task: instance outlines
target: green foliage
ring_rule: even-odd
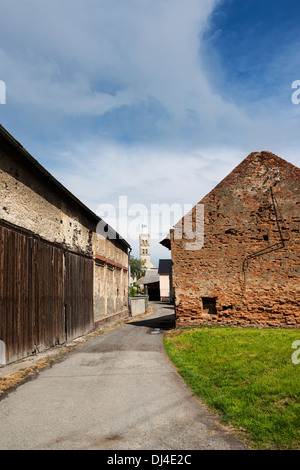
[[[134,278],[138,279],[145,275],[146,270],[145,265],[145,261],[142,261],[131,256],[130,259],[130,271]]]
[[[300,364],[296,365],[292,361],[292,342],[300,339],[300,330],[288,330],[237,328],[204,328],[175,330],[165,338],[165,346],[170,358],[177,367],[179,372],[196,394],[212,408],[221,414],[223,421],[234,426],[240,431],[251,446],[263,449],[300,449],[300,397],[299,384]]]
[[[130,286],[130,294],[129,292],[130,297],[136,297],[137,295],[137,288],[134,286]]]

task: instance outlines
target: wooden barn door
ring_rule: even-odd
[[[33,251],[32,255],[33,263],[32,278],[33,300],[35,319],[34,329],[36,350],[40,351],[64,342],[65,341],[64,308],[64,251],[60,248],[35,239],[33,241]]]
[[[92,259],[70,252],[66,252],[65,257],[65,310],[66,336],[68,340],[81,336],[92,330],[94,325],[93,293],[94,263]]]
[[[35,350],[34,331],[34,314],[32,290],[32,260],[31,256],[32,248],[32,240],[20,233],[0,225],[0,339],[2,346],[2,355],[4,363],[11,362],[23,357],[30,355]]]
[[[16,228],[0,223],[0,363],[10,363],[33,354],[87,333],[94,328],[93,292],[93,260],[78,254],[66,252],[62,248]]]
[[[6,362],[11,362],[28,356],[37,351],[41,351],[65,341],[63,289],[63,250],[19,231],[0,225],[0,339],[5,348],[5,356]]]

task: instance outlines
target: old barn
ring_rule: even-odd
[[[128,288],[128,262],[130,247],[128,243],[117,234],[108,238],[102,230],[102,235],[97,232],[98,224],[105,228],[105,223],[74,196],[34,159],[6,129],[0,126],[0,313],[0,335],[2,363],[9,363],[90,332],[102,323],[123,318],[129,315]],[[112,234],[112,230],[108,227],[107,233]]]

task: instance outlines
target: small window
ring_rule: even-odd
[[[215,298],[207,297],[202,297],[203,310],[204,312],[212,315],[217,314],[216,304],[216,300],[218,300],[214,297]]]
[[[264,241],[268,241],[269,240],[269,236],[266,234],[267,235],[263,235],[263,237]]]

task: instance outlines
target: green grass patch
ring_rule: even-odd
[[[251,447],[262,449],[300,449],[300,364],[293,364],[292,355],[295,351],[292,347],[293,342],[300,339],[300,331],[295,329],[290,330],[260,329],[229,327],[210,328],[209,327],[176,329],[168,333],[165,338],[165,345],[167,353],[185,381],[202,401],[221,415],[222,421],[243,432],[243,437]]]

